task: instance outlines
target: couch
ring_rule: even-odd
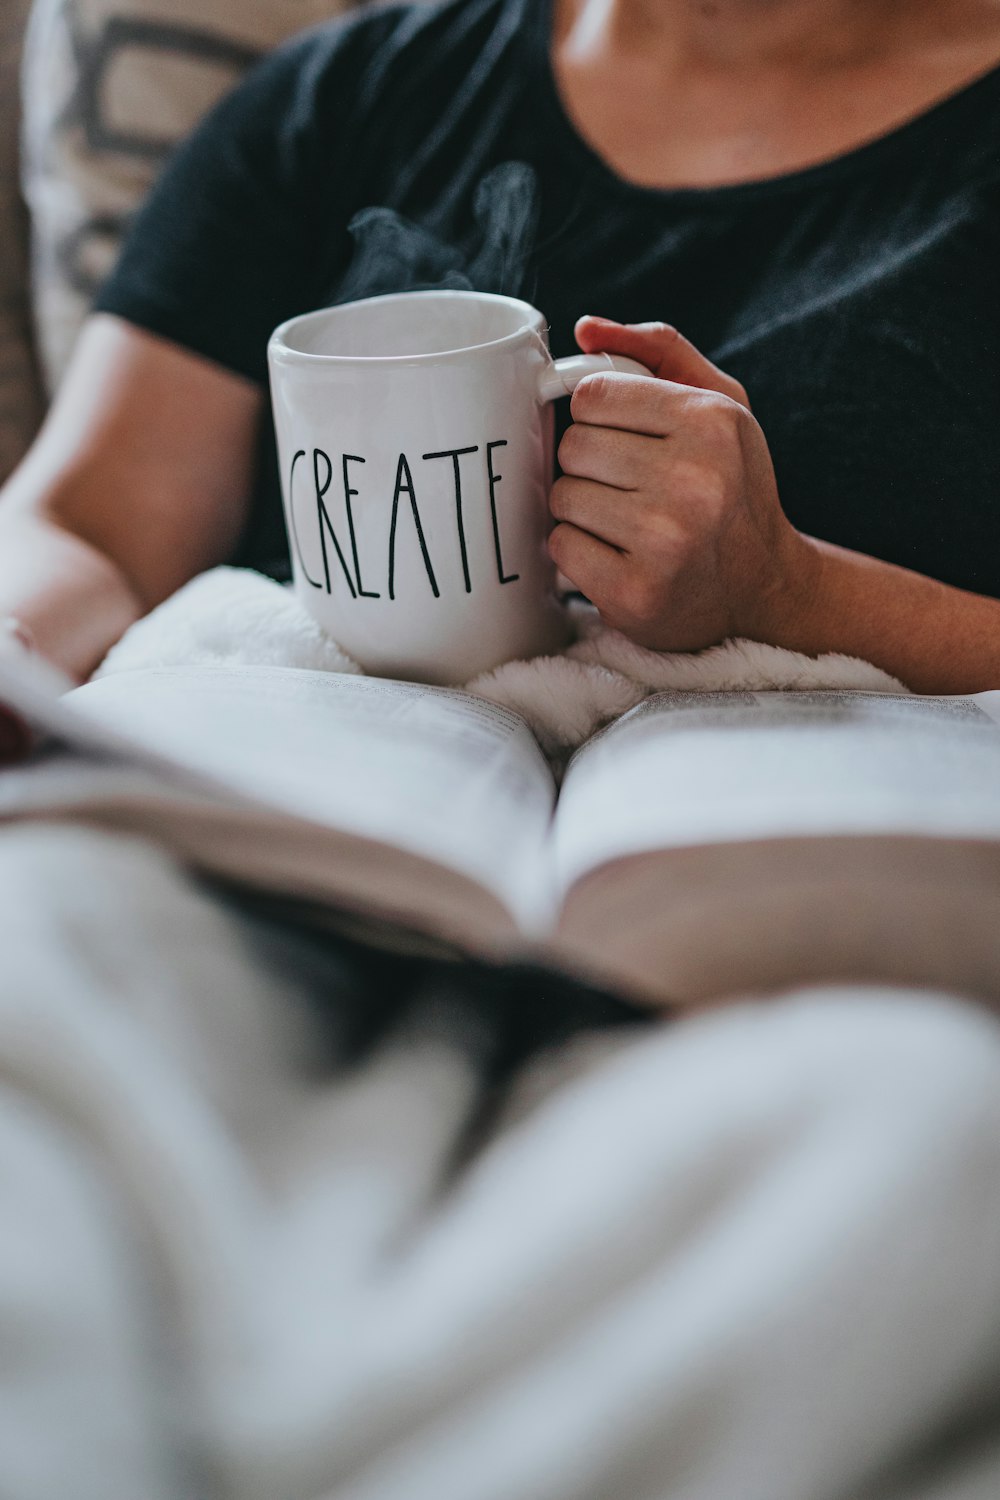
[[[92,294],[112,263],[128,222],[175,144],[258,57],[292,33],[359,5],[355,0],[90,0],[0,0],[0,483],[27,449],[62,373]]]

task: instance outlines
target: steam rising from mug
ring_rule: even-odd
[[[369,207],[358,212],[347,226],[355,242],[354,257],[337,291],[338,303],[391,292],[438,289],[491,291],[508,295],[525,295],[528,269],[538,222],[538,191],[535,171],[525,163],[513,161],[499,164],[481,179],[474,194],[473,207],[477,243],[465,250],[444,241],[427,228],[386,207]]]
[[[571,393],[580,378],[610,367],[642,372],[644,367],[603,355],[551,359],[545,315],[519,296],[537,258],[538,197],[535,173],[523,163],[507,161],[483,176],[454,245],[386,206],[365,208],[350,224],[356,252],[330,306],[292,318],[273,331],[268,351],[283,496],[298,599],[314,618],[369,672],[447,684],[463,682],[505,661],[558,651],[569,637],[568,617],[556,594],[554,567],[546,545],[552,521],[547,502],[553,469],[553,400]]]
[[[296,595],[305,608],[370,673],[458,684],[511,659],[551,653],[566,644],[569,621],[556,595],[554,569],[546,544],[552,520],[547,502],[553,467],[553,401],[572,392],[580,378],[610,368],[643,374],[644,366],[607,355],[578,355],[552,361],[544,314],[521,299],[485,292],[441,287],[377,295],[293,317],[270,336],[268,355],[287,527],[292,546]]]

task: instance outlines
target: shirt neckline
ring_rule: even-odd
[[[774,196],[826,185],[844,177],[861,174],[902,151],[969,107],[1000,83],[1000,62],[994,65],[965,84],[889,130],[843,152],[787,173],[716,185],[660,187],[639,183],[621,175],[579,131],[564,103],[551,58],[552,15],[554,0],[528,0],[536,25],[525,28],[530,34],[531,62],[539,97],[547,115],[554,142],[576,158],[577,166],[621,195],[656,203],[736,201]]]

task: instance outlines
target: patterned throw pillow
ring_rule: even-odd
[[[42,368],[50,392],[57,385],[94,291],[113,263],[126,227],[171,149],[256,58],[295,31],[355,7],[356,0],[35,0],[25,42],[22,76],[23,110],[23,191],[31,212],[33,301]]]

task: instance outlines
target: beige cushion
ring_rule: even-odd
[[[93,293],[113,263],[125,229],[172,147],[224,91],[231,87],[255,58],[297,30],[352,8],[352,0],[36,0],[26,40],[23,76],[24,134],[24,192],[32,214],[32,276],[40,355],[48,389],[57,385]]]
[[[27,219],[18,184],[19,93],[16,79],[28,0],[0,0],[0,483],[24,453],[41,417],[42,397],[33,354],[28,293],[27,256]]]

